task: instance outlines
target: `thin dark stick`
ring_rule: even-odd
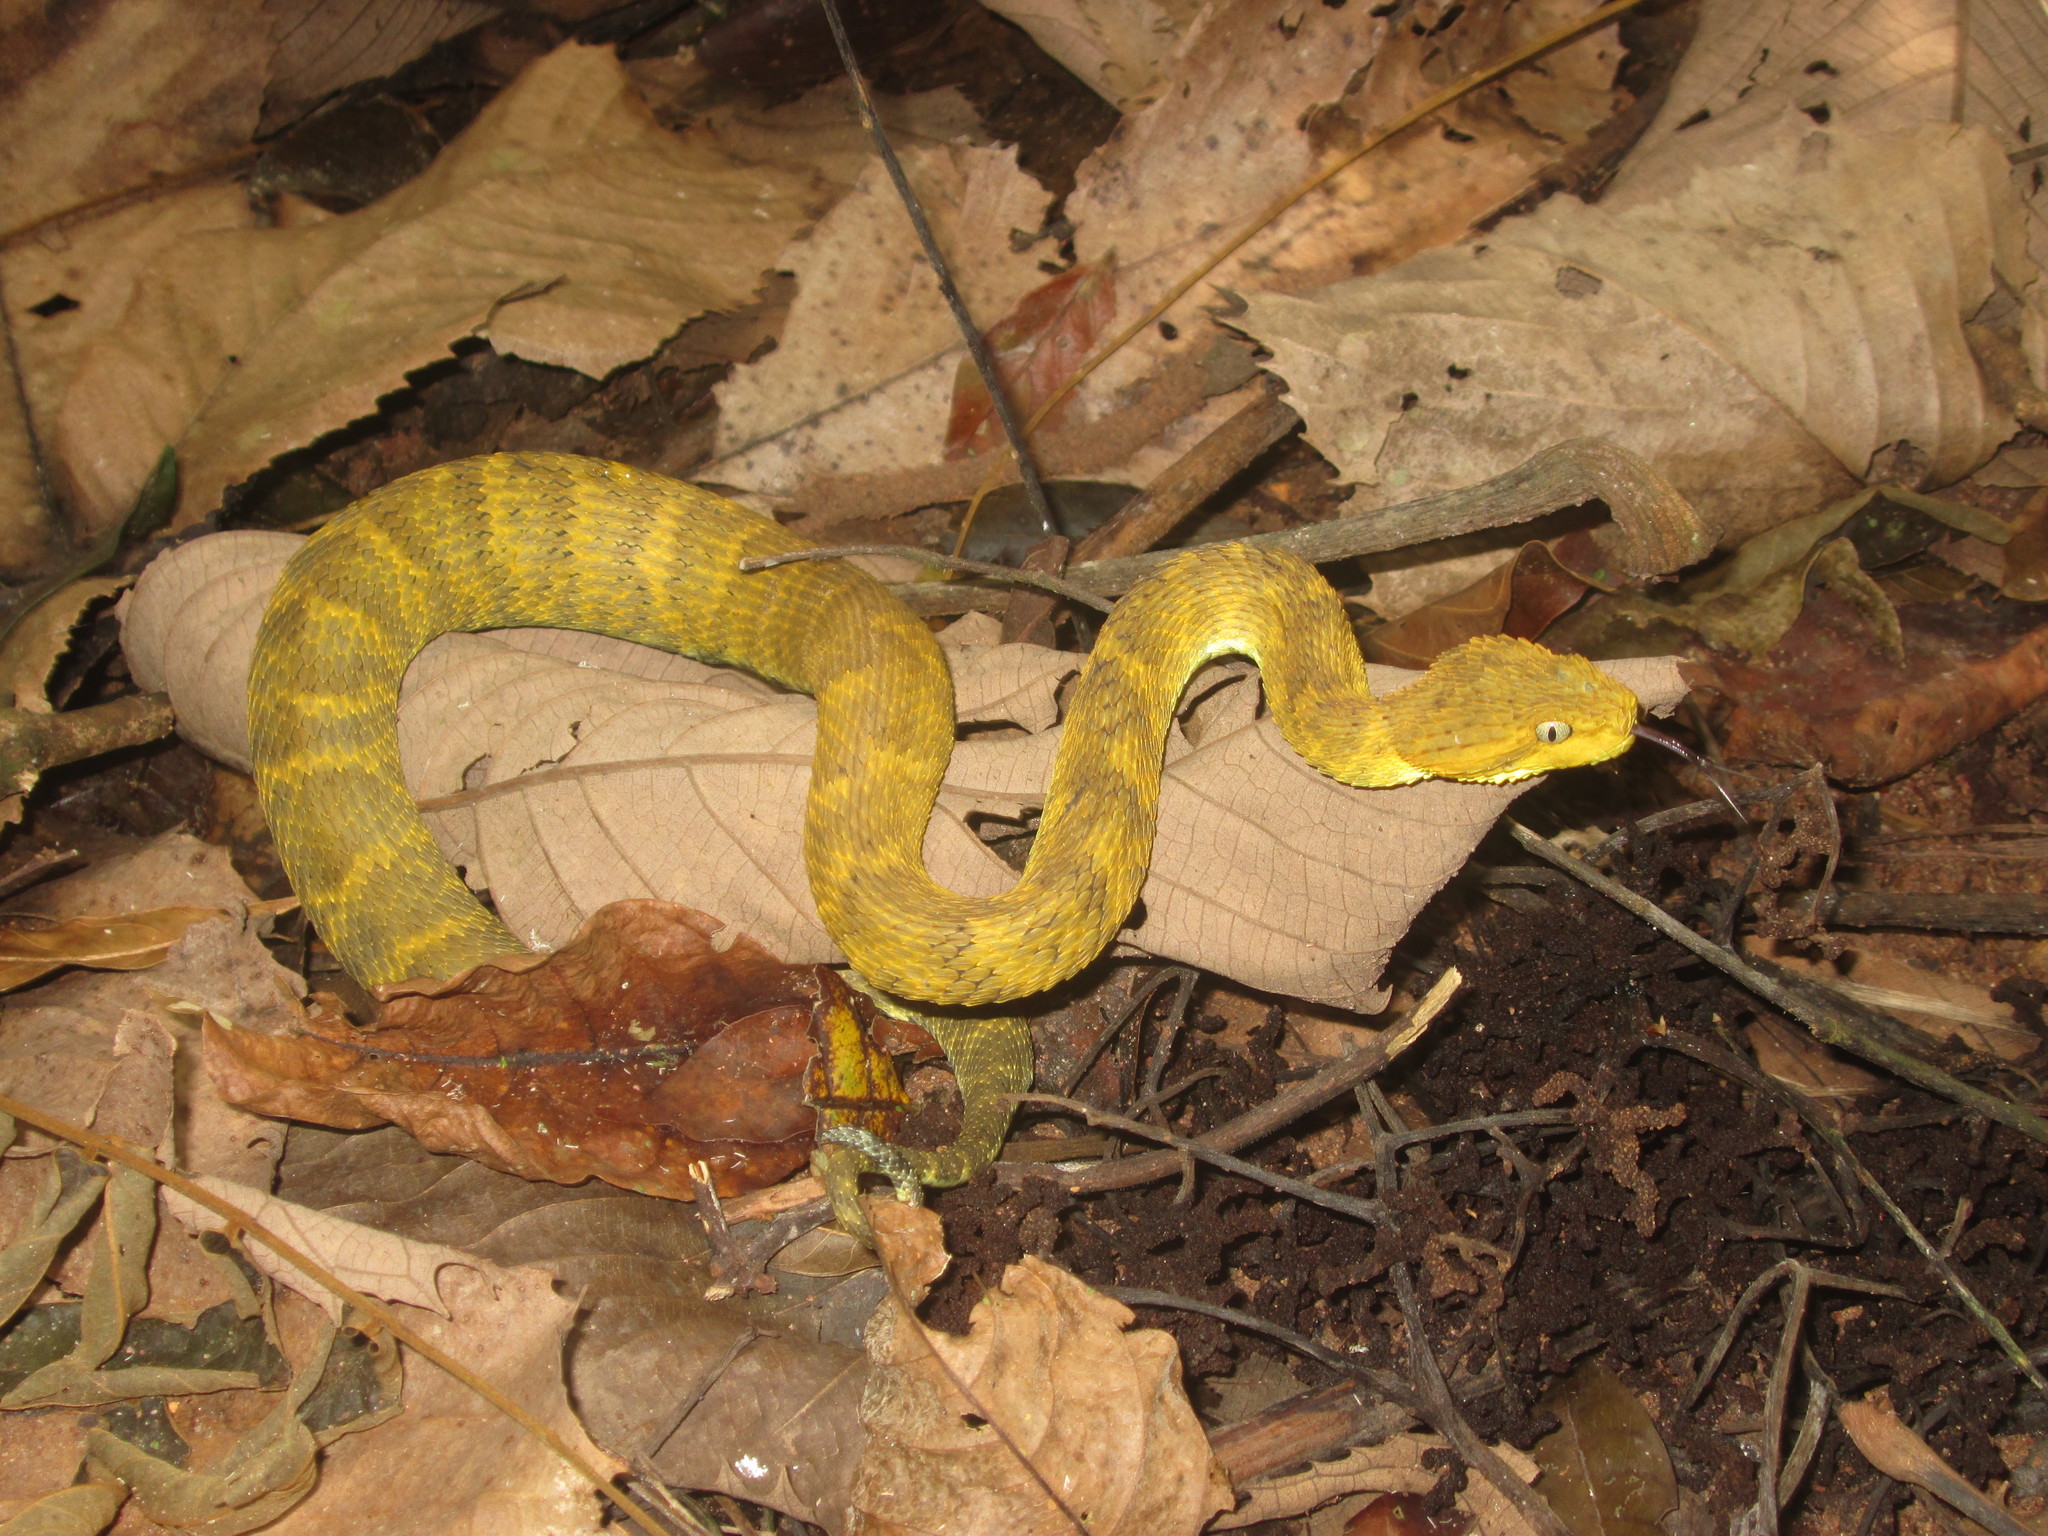
[[[642,1453],[643,1459],[651,1466],[653,1460],[745,1350],[766,1335],[750,1327],[737,1334],[718,1360],[700,1375],[689,1391],[683,1395],[664,1422],[659,1433],[650,1437]]]
[[[862,556],[903,557],[924,564],[1018,585],[1034,587],[1105,614],[1113,611],[1113,601],[1055,575],[929,551],[905,545],[872,544],[822,547],[772,555],[748,557],[739,562],[740,571],[752,573],[791,563]]]
[[[1306,1357],[1367,1382],[1387,1398],[1421,1418],[1427,1417],[1421,1396],[1409,1384],[1392,1375],[1328,1347],[1292,1329],[1238,1310],[1169,1292],[1138,1287],[1104,1286],[1097,1288],[1103,1293],[1128,1305],[1185,1311],[1266,1336]]]
[[[939,248],[924,211],[879,120],[835,0],[820,0],[846,74],[854,90],[862,122],[868,131],[898,193],[978,371],[990,393],[992,406],[1016,460],[1022,485],[1044,532],[1051,534],[1065,532],[1049,500],[991,355]]]
[[[1392,1265],[1390,1275],[1401,1306],[1406,1327],[1411,1378],[1420,1390],[1426,1407],[1422,1415],[1440,1432],[1466,1464],[1486,1478],[1541,1536],[1573,1536],[1545,1499],[1531,1488],[1470,1427],[1456,1403],[1427,1338],[1420,1304],[1405,1262]]]
[[[1368,1223],[1385,1221],[1387,1213],[1380,1201],[1367,1201],[1325,1190],[1309,1183],[1279,1174],[1162,1127],[1091,1106],[1079,1100],[1051,1094],[1029,1093],[1017,1095],[1017,1104],[1056,1108],[1085,1118],[1091,1125],[1113,1129],[1166,1144],[1180,1154],[1196,1157],[1224,1170],[1269,1186],[1275,1190]]]
[[[1197,1156],[1242,1147],[1260,1140],[1345,1093],[1376,1074],[1417,1041],[1453,999],[1463,980],[1460,971],[1448,969],[1410,1013],[1381,1032],[1354,1054],[1335,1063],[1305,1081],[1287,1087],[1271,1099],[1199,1138]],[[1099,1163],[1092,1169],[1071,1174],[1032,1169],[1024,1177],[1057,1177],[1070,1192],[1081,1193],[1133,1187],[1180,1172],[1185,1154],[1169,1150]],[[1147,1127],[1142,1134],[1157,1138],[1157,1128]]]
[[[1794,1104],[1810,1132],[1828,1147],[1901,1230],[1949,1290],[2037,1391],[2048,1394],[2048,1381],[2002,1323],[1970,1289],[1961,1276],[1856,1155],[1846,1139],[1804,1095],[1764,1077],[1758,1069],[1717,1046],[1672,1030],[1644,1039],[1647,1047],[1677,1051],[1754,1086],[1765,1084],[1776,1095]]]

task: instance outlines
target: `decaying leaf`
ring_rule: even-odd
[[[1126,114],[1149,103],[1169,85],[1165,68],[1181,35],[1200,9],[1198,0],[998,0],[988,8],[1017,24],[1073,74]]]
[[[260,0],[144,0],[61,18],[27,10],[9,15],[9,89],[0,95],[0,201],[11,229],[87,201],[167,178],[241,150],[253,135],[273,44]]]
[[[691,1197],[690,1165],[708,1162],[721,1193],[734,1194],[775,1182],[808,1161],[816,1118],[806,1099],[819,986],[811,968],[784,966],[748,937],[721,934],[722,922],[661,902],[635,901],[603,907],[571,942],[553,954],[482,966],[430,991],[397,991],[370,1032],[316,1011],[297,1034],[258,1034],[207,1022],[208,1067],[223,1098],[248,1110],[348,1129],[398,1122],[431,1149],[454,1152],[530,1177],[574,1184],[594,1175],[623,1187],[680,1199]]]
[[[1002,1287],[977,1305],[964,1338],[928,1329],[890,1302],[878,1308],[867,1330],[873,1368],[861,1415],[872,1436],[855,1473],[850,1530],[876,1536],[945,1531],[958,1536],[1070,1533],[1077,1518],[1096,1536],[1190,1536],[1233,1498],[1181,1387],[1177,1345],[1164,1332],[1131,1328],[1133,1313],[1051,1264],[1029,1255],[1006,1271]],[[917,1297],[946,1265],[937,1216],[921,1209],[871,1201],[879,1251],[906,1295]],[[1068,1507],[1063,1513],[1045,1490],[1049,1484]]]
[[[1431,71],[1497,55],[1573,14],[1570,4],[1466,9],[1410,48],[1404,26],[1353,8],[1301,7],[1284,0],[1241,0],[1206,10],[1162,66],[1176,86],[1129,116],[1111,141],[1084,162],[1062,209],[1085,267],[1117,261],[1115,308],[1104,334],[1132,324],[1204,258],[1349,141],[1441,84]],[[741,368],[721,391],[720,453],[706,477],[794,507],[886,511],[968,495],[992,467],[987,461],[943,462],[951,385],[962,351],[933,292],[906,306],[901,240],[877,257],[868,224],[902,217],[890,204],[872,215],[838,210],[850,233],[832,234],[833,219],[777,262],[799,272],[799,298],[778,353]],[[1209,293],[1293,286],[1356,270],[1361,251],[1380,261],[1448,239],[1522,189],[1530,170],[1554,157],[1558,144],[1491,100],[1452,111],[1461,131],[1407,135],[1352,167],[1287,213],[1209,277],[1163,328],[1148,328],[1080,386],[1074,429],[1046,435],[1035,447],[1047,472],[1142,483],[1241,404],[1204,383],[1200,366],[1216,335],[1197,309]],[[1017,257],[1000,229],[989,239],[946,250],[965,291],[997,290],[976,313],[997,316],[1038,283],[1039,248]],[[989,204],[1045,206],[1041,188],[1006,170],[983,195]],[[821,343],[846,363],[816,376],[802,395],[769,388],[769,381],[802,374]],[[1553,69],[1611,43],[1611,31],[1550,55]],[[1041,217],[1010,220],[1032,234]]]
[[[568,1371],[579,1417],[594,1440],[673,1485],[743,1497],[830,1529],[842,1519],[854,1460],[865,1437],[857,1416],[868,1364],[857,1337],[883,1286],[873,1265],[844,1280],[811,1281],[774,1259],[775,1294],[744,1293],[730,1301],[708,1301],[711,1251],[694,1207],[634,1194],[594,1181],[577,1187],[532,1182],[462,1159],[429,1154],[400,1129],[344,1134],[298,1126],[280,1171],[280,1192],[291,1200],[419,1244],[456,1243],[467,1253],[503,1265],[540,1265],[581,1305]],[[739,1224],[742,1241],[761,1228]]]
[[[1821,130],[1805,117],[1741,161],[1700,170],[1682,191],[1620,209],[1555,198],[1533,215],[1501,222],[1476,244],[1433,251],[1384,274],[1304,294],[1254,296],[1239,325],[1271,349],[1315,443],[1373,506],[1476,482],[1519,463],[1538,447],[1584,432],[1639,452],[1673,481],[1730,543],[1847,493],[1881,447],[1910,441],[1924,456],[1928,483],[1947,483],[1984,461],[2011,431],[2011,419],[1991,401],[1961,329],[2001,279],[2020,291],[2032,280],[2021,207],[2002,156],[1988,135],[1939,126],[1879,138]],[[1938,218],[1899,220],[1901,202],[1942,210]]]
[[[1817,591],[1767,660],[1751,665],[1726,657],[1700,663],[1699,681],[1733,705],[1719,723],[1723,749],[1731,760],[1824,766],[1829,778],[1858,789],[1888,782],[1981,735],[2048,691],[2048,634],[2025,619],[2023,610],[1964,599],[1933,605],[1910,604],[1899,610],[1905,662],[1896,666],[1874,651],[1863,615],[1827,591]]]
[[[264,1191],[223,1178],[203,1175],[195,1182],[308,1254],[324,1256],[321,1262],[341,1280],[365,1294],[448,1316],[450,1311],[441,1289],[441,1273],[449,1266],[477,1267],[473,1256],[451,1247],[405,1238],[268,1195]],[[249,1259],[271,1276],[319,1305],[338,1326],[343,1316],[343,1302],[292,1263],[259,1242],[248,1247]],[[191,1230],[205,1232],[230,1231],[228,1220],[178,1191],[165,1191],[165,1207]]]
[[[1544,1473],[1541,1492],[1575,1536],[1659,1536],[1661,1519],[1678,1504],[1678,1489],[1668,1452],[1655,1426],[1633,1393],[1598,1360],[1585,1363],[1545,1395],[1540,1406],[1558,1417],[1561,1427],[1536,1445],[1533,1455]]]
[[[215,908],[179,906],[132,914],[99,914],[67,919],[48,927],[15,926],[0,931],[0,990],[15,989],[64,966],[111,970],[142,970],[158,964],[177,940],[195,924],[229,916]]]
[[[816,709],[808,699],[773,694],[749,678],[622,642],[545,630],[442,638],[413,665],[398,721],[411,789],[425,800],[453,796],[429,816],[454,861],[491,890],[501,916],[529,943],[561,945],[605,901],[647,897],[713,912],[793,963],[843,959],[816,919],[802,862],[801,826]],[[1171,742],[1141,920],[1123,935],[1132,948],[1212,969],[1254,987],[1372,1012],[1383,1004],[1376,982],[1392,945],[1524,785],[1489,786],[1430,781],[1396,790],[1352,790],[1306,767],[1240,682],[1229,707],[1206,710]],[[933,878],[968,895],[1006,890],[1016,874],[975,832],[971,817],[1017,818],[1039,803],[1058,744],[1056,688],[1080,658],[1035,646],[991,646],[992,625],[964,622],[948,632],[963,719],[1022,726],[1025,735],[978,732],[957,744],[924,851]],[[130,664],[138,677],[168,687],[206,750],[246,762],[243,686],[262,592],[290,549],[275,536],[224,535],[183,545],[147,570],[126,613]],[[1608,663],[1653,713],[1667,710],[1685,690],[1671,661]],[[1375,669],[1373,687],[1391,690],[1414,675]]]
[[[329,1326],[273,1410],[211,1465],[191,1469],[101,1426],[87,1432],[88,1455],[96,1473],[126,1484],[140,1509],[158,1524],[207,1536],[234,1536],[271,1524],[310,1494],[320,1475],[319,1451],[342,1437],[371,1429],[400,1412],[401,1371],[396,1347],[387,1340],[350,1353],[369,1364],[369,1371],[352,1371],[335,1355],[336,1332]],[[313,1400],[326,1387],[329,1401]]]
[[[73,632],[89,606],[127,587],[128,578],[91,578],[74,582],[47,597],[13,626],[0,650],[0,705],[11,703],[15,709],[47,713],[53,705],[44,691],[53,667],[71,648]]]
[[[0,1536],[96,1536],[112,1522],[125,1497],[124,1490],[98,1481],[78,1484],[40,1498],[16,1513],[5,1525],[0,1525]]]
[[[407,1366],[403,1411],[322,1450],[319,1483],[291,1515],[270,1529],[278,1536],[324,1536],[333,1531],[488,1530],[495,1536],[597,1536],[607,1528],[602,1499],[567,1464],[462,1383],[414,1361]],[[562,1348],[579,1309],[575,1299],[558,1294],[552,1275],[543,1269],[480,1264],[448,1272],[442,1286],[450,1317],[402,1308],[407,1324],[547,1423],[589,1465],[611,1475],[626,1469],[591,1442],[569,1406],[562,1382]]]
[[[1039,409],[1072,380],[1103,339],[1103,330],[1115,309],[1115,266],[1112,260],[1100,266],[1078,266],[1025,295],[1011,312],[989,328],[985,339],[1012,409],[1020,420],[1036,420]],[[947,425],[945,457],[954,459],[977,456],[1005,442],[988,388],[971,359],[963,359],[956,370],[951,414]],[[1034,430],[1056,431],[1066,424],[1068,400],[1063,400]]]
[[[781,244],[812,213],[809,177],[778,164],[738,164],[705,134],[679,139],[658,127],[609,50],[570,45],[533,64],[421,175],[371,206],[341,217],[302,217],[293,227],[197,235],[167,247],[136,281],[120,322],[88,346],[54,411],[54,440],[94,527],[117,516],[165,445],[175,444],[183,473],[181,516],[186,522],[216,505],[222,489],[287,450],[373,410],[376,399],[466,335],[488,335],[498,350],[599,375],[645,354],[687,318],[749,299]]]
[[[1704,0],[1697,28],[1656,118],[1625,162],[1609,192],[1610,200],[1629,202],[1680,188],[1700,166],[1725,160],[1775,131],[1789,113],[1866,133],[1897,131],[1931,123],[1964,123],[1991,132],[2008,153],[2033,142],[2032,120],[2048,88],[2048,16],[2027,0],[1972,0],[1968,6],[1901,0],[1850,0],[1828,5],[1754,5],[1745,0]],[[2039,210],[2044,190],[2029,178],[2020,180],[2021,193]],[[2045,253],[2038,210],[2031,242],[2038,261]]]
[[[1510,559],[1463,590],[1409,612],[1363,637],[1368,660],[1392,666],[1422,668],[1445,651],[1476,636],[1503,634],[1533,640],[1583,596],[1588,584],[1563,566],[1545,544],[1531,541]]]

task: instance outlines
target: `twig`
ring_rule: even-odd
[[[1274,1172],[1220,1150],[1203,1140],[1184,1137],[1164,1128],[1091,1106],[1081,1101],[1053,1094],[1028,1093],[1015,1096],[1019,1106],[1034,1105],[1059,1109],[1085,1118],[1090,1124],[1165,1143],[1179,1153],[1195,1157],[1221,1169],[1264,1184],[1280,1192],[1371,1224],[1387,1219],[1386,1207],[1378,1200],[1368,1201],[1327,1191],[1315,1185]]]
[[[2048,1396],[2048,1381],[2002,1323],[1967,1286],[1960,1275],[1855,1154],[1851,1146],[1806,1097],[1785,1085],[1772,1083],[1773,1091],[1796,1106],[1809,1131],[1829,1148],[1914,1245],[1949,1290],[2034,1387]],[[1645,1039],[1645,1045],[1680,1052],[1749,1083],[1763,1078],[1763,1074],[1715,1046],[1673,1030]]]
[[[1377,1164],[1383,1148],[1388,1157],[1409,1145],[1462,1134],[1534,1126],[1569,1126],[1573,1124],[1573,1111],[1564,1109],[1538,1109],[1525,1111],[1514,1111],[1456,1121],[1390,1134],[1375,1139],[1374,1156],[1325,1166],[1310,1177],[1313,1183],[1330,1182]]]
[[[1841,1403],[1836,1414],[1859,1450],[1875,1468],[1889,1477],[1921,1487],[1996,1536],[2036,1536],[2027,1526],[1960,1476],[1917,1434],[1887,1408],[1869,1401]]]
[[[1508,525],[1595,500],[1605,502],[1615,518],[1613,557],[1630,574],[1660,574],[1694,562],[1711,550],[1712,538],[1695,508],[1657,471],[1633,453],[1597,439],[1583,438],[1556,444],[1502,475],[1475,485],[1404,503],[1239,541],[1254,547],[1291,553],[1311,563],[1326,563]],[[1070,566],[1066,578],[1103,596],[1120,595],[1177,556],[1166,550]],[[923,583],[891,587],[917,612],[932,615],[966,611],[1008,597],[962,584]]]
[[[1257,1142],[1374,1076],[1416,1042],[1449,1004],[1463,980],[1460,972],[1449,968],[1408,1015],[1373,1038],[1355,1053],[1189,1144],[1195,1155],[1229,1151]],[[1093,1169],[1072,1173],[1034,1168],[1016,1170],[1021,1177],[1057,1177],[1070,1192],[1081,1193],[1133,1187],[1180,1172],[1184,1153],[1167,1151],[1099,1163]],[[1157,1137],[1157,1128],[1146,1127],[1142,1134]]]
[[[1029,501],[1046,533],[1063,532],[1027,446],[1025,430],[1016,418],[992,356],[942,254],[921,205],[879,119],[853,50],[836,0],[820,0],[845,72],[854,91],[860,116],[895,187],[977,369],[990,394],[992,406],[1013,454]]]
[[[1192,977],[1196,974],[1190,968],[1168,965],[1155,972],[1125,1005],[1113,1023],[1101,1030],[1069,1073],[1060,1090],[1063,1094],[1072,1095],[1095,1064],[1102,1052],[1130,1022],[1148,1008],[1163,986],[1183,976]]]
[[[1421,1392],[1425,1406],[1422,1414],[1447,1440],[1467,1465],[1484,1476],[1541,1536],[1573,1536],[1545,1499],[1531,1488],[1473,1431],[1455,1402],[1427,1338],[1420,1303],[1405,1261],[1392,1265],[1390,1275],[1400,1303],[1406,1327],[1411,1376]]]
[[[1015,585],[1035,587],[1102,613],[1112,612],[1114,602],[1090,589],[1051,574],[927,551],[907,545],[866,544],[823,547],[772,555],[748,557],[739,562],[740,571],[752,573],[791,563],[853,557],[903,557],[931,566],[973,574]]]
[[[275,1234],[247,1213],[189,1177],[129,1148],[125,1144],[0,1093],[0,1113],[81,1147],[106,1160],[129,1167],[211,1211],[375,1321],[399,1341],[479,1395],[553,1451],[648,1536],[670,1536],[644,1507],[613,1485],[601,1472],[584,1461],[551,1427],[404,1323],[389,1307],[348,1285],[307,1253]]]
[[[1780,1341],[1767,1386],[1764,1414],[1764,1443],[1760,1452],[1757,1495],[1751,1527],[1769,1536],[1777,1531],[1777,1518],[1790,1492],[1781,1495],[1779,1484],[1779,1455],[1791,1365],[1803,1327],[1810,1293],[1816,1284],[1905,1299],[1908,1294],[1895,1286],[1819,1270],[1793,1259],[1773,1266],[1751,1282],[1737,1302],[1685,1400],[1687,1408],[1695,1405],[1725,1358],[1749,1312],[1769,1289],[1789,1275],[1794,1283],[1785,1307]]]
[[[1427,1418],[1424,1396],[1400,1378],[1324,1345],[1295,1330],[1242,1311],[1174,1293],[1146,1288],[1108,1285],[1096,1288],[1103,1294],[1129,1305],[1184,1311],[1263,1335],[1310,1359],[1369,1383],[1382,1395],[1419,1418]]]
[[[1881,1043],[1839,1011],[1821,1007],[1724,948],[1698,934],[1668,912],[1510,819],[1503,823],[1516,841],[1634,914],[1803,1024],[1821,1041],[1852,1052],[1921,1087],[2005,1125],[2042,1144],[2048,1144],[2048,1122],[2021,1106],[1970,1086],[1897,1048]]]

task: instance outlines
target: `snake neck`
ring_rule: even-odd
[[[1106,623],[1070,700],[1061,744],[1030,858],[1014,887],[996,897],[966,898],[935,885],[923,868],[924,814],[864,816],[859,786],[907,771],[897,734],[912,727],[891,714],[885,735],[865,729],[874,700],[834,677],[820,681],[820,729],[805,841],[815,897],[828,930],[866,976],[890,992],[924,1001],[967,1006],[998,1003],[1057,985],[1101,953],[1127,918],[1148,871],[1167,733],[1190,677],[1213,658],[1244,654],[1261,665],[1268,702],[1286,739],[1313,767],[1349,783],[1380,787],[1423,777],[1392,746],[1385,708],[1370,696],[1363,662],[1338,598],[1305,562],[1236,544],[1191,551],[1126,596]],[[828,651],[859,643],[835,623]]]

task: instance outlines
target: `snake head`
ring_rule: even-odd
[[[1388,697],[1386,707],[1388,738],[1401,757],[1426,776],[1497,784],[1610,759],[1629,747],[1641,708],[1636,695],[1581,656],[1558,654],[1528,641],[1503,636],[1475,637],[1440,656],[1418,680]]]

